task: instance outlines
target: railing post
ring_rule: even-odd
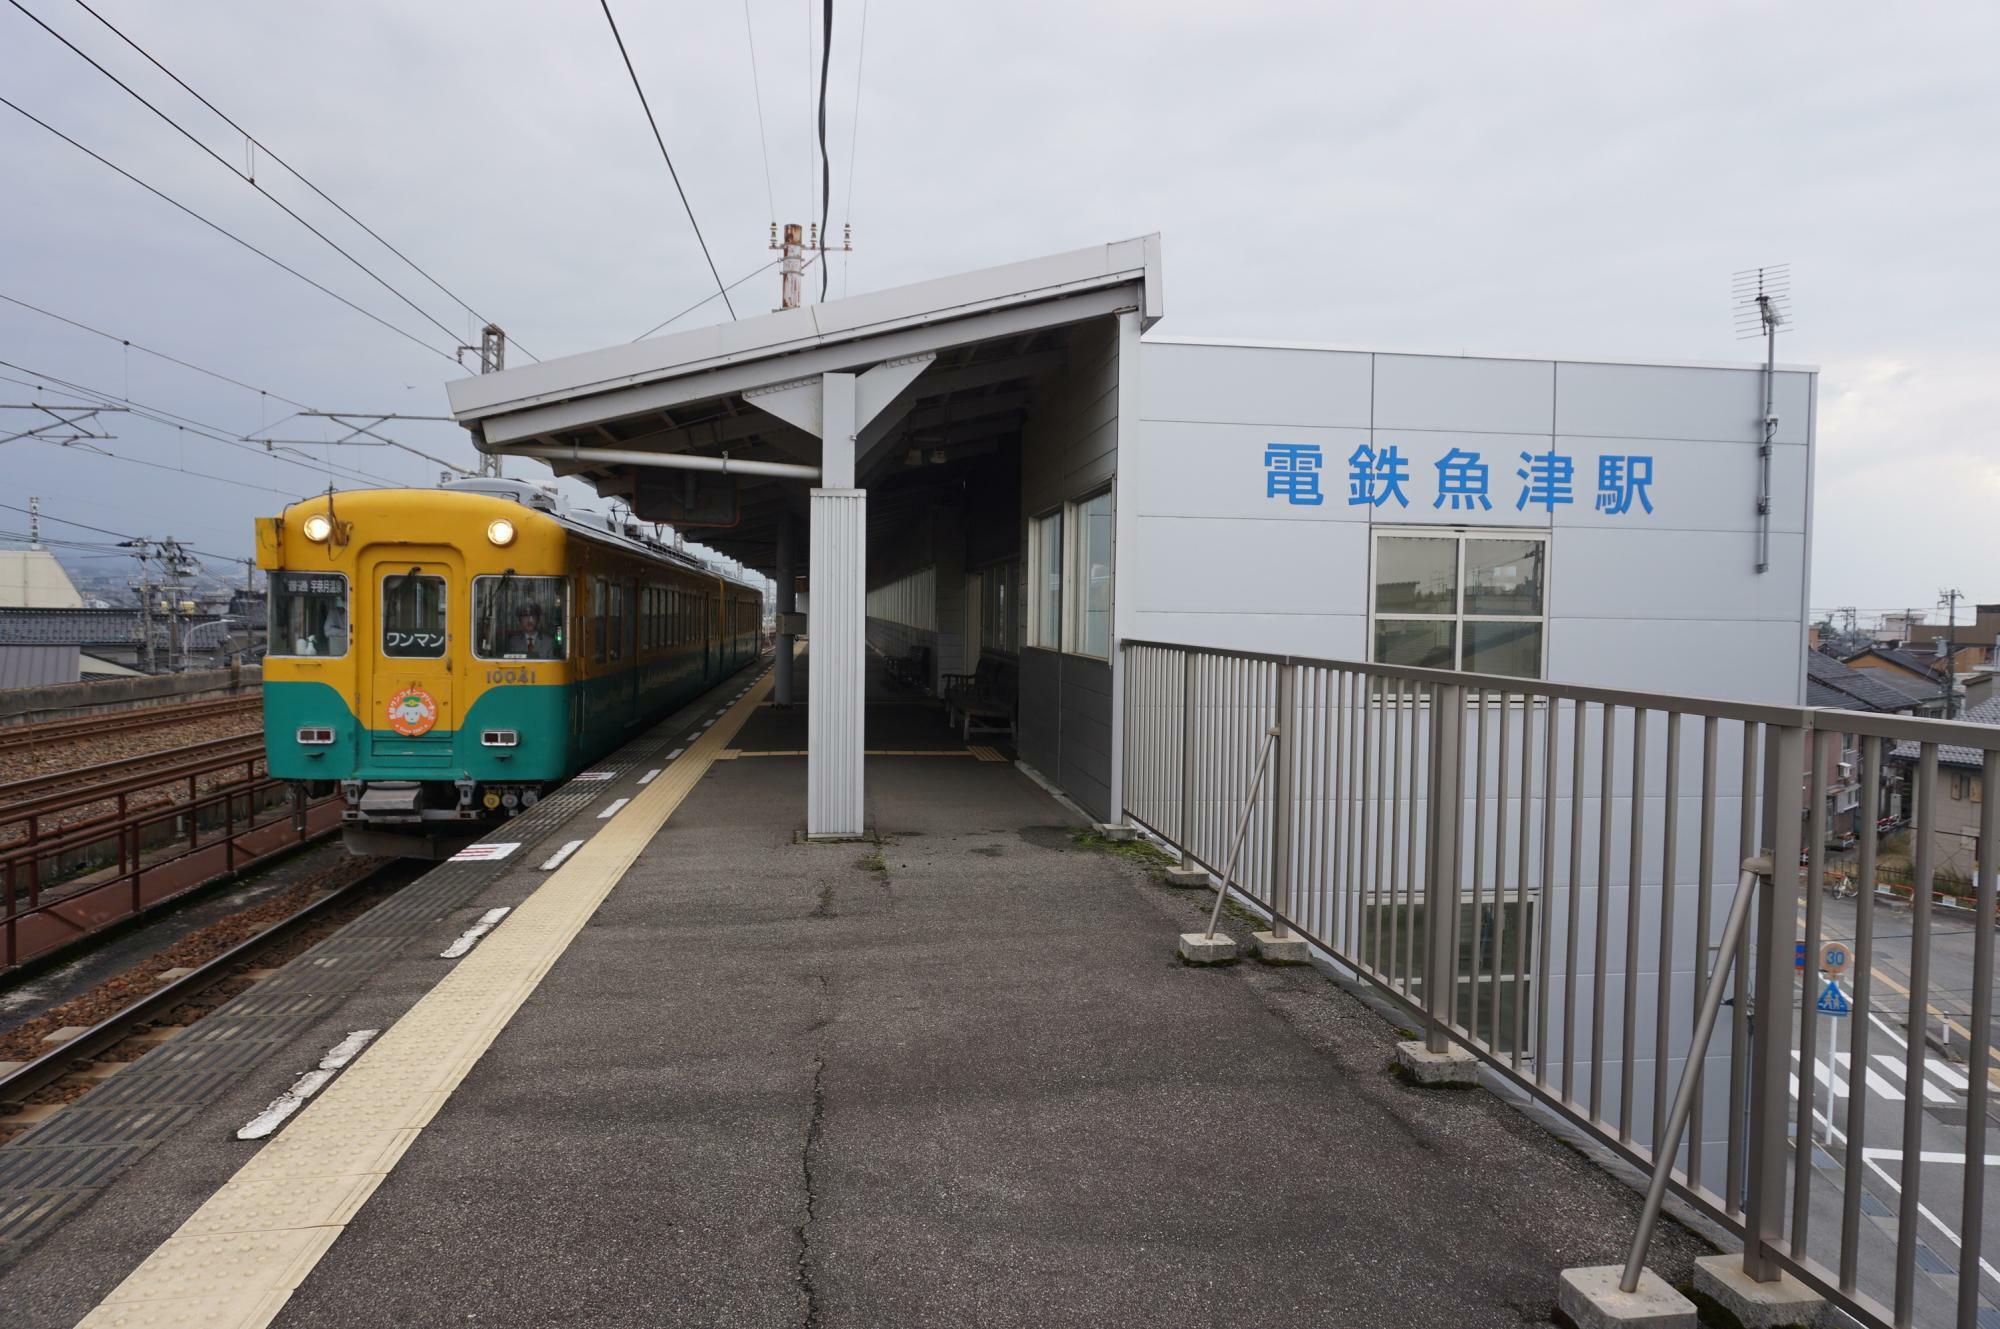
[[[1751,1055],[1750,1118],[1747,1146],[1743,1270],[1756,1282],[1775,1282],[1783,1272],[1773,1257],[1783,1236],[1788,1172],[1788,1117],[1794,948],[1797,940],[1797,866],[1800,853],[1807,732],[1804,725],[1765,725],[1763,856],[1770,866],[1757,904],[1756,939],[1752,955],[1755,982]]]
[[[1449,1049],[1446,1031],[1454,1015],[1456,967],[1453,939],[1458,899],[1460,832],[1463,813],[1461,791],[1464,693],[1458,684],[1431,684],[1429,766],[1426,779],[1427,859],[1424,872],[1423,923],[1425,946],[1425,1005],[1429,1018],[1425,1042],[1430,1053],[1441,1054]]]
[[[1284,941],[1288,935],[1286,922],[1293,910],[1293,876],[1291,856],[1291,834],[1296,783],[1293,759],[1297,751],[1292,730],[1295,698],[1295,670],[1290,663],[1276,665],[1277,681],[1271,759],[1275,765],[1275,802],[1274,806],[1271,905],[1272,916],[1271,933],[1273,941]]]
[[[1196,687],[1196,663],[1194,653],[1183,649],[1180,653],[1183,669],[1183,712],[1180,820],[1177,829],[1177,840],[1185,853],[1194,844],[1194,801],[1196,749],[1195,745]]]

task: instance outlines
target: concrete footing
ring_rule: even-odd
[[[1104,823],[1093,824],[1092,830],[1103,840],[1111,842],[1128,842],[1137,839],[1137,829],[1128,825]]]
[[[1475,1086],[1478,1082],[1478,1060],[1472,1053],[1454,1045],[1441,1052],[1431,1052],[1423,1040],[1399,1042],[1395,1050],[1396,1063],[1417,1083],[1429,1087]]]
[[[1755,1282],[1743,1272],[1741,1255],[1716,1255],[1696,1260],[1692,1287],[1696,1293],[1715,1302],[1746,1329],[1777,1329],[1782,1326],[1813,1326],[1820,1323],[1826,1309],[1822,1296],[1788,1274],[1781,1274],[1778,1280],[1768,1283]]]
[[[1695,1305],[1652,1271],[1642,1269],[1637,1288],[1628,1294],[1620,1289],[1623,1267],[1614,1265],[1566,1269],[1560,1275],[1558,1307],[1563,1316],[1578,1329],[1697,1329],[1698,1317]]]
[[[1171,886],[1193,888],[1212,888],[1213,879],[1206,869],[1186,864],[1180,864],[1166,869],[1164,875],[1166,883]]]
[[[1238,958],[1237,942],[1225,934],[1217,933],[1212,937],[1198,932],[1180,935],[1177,953],[1182,961],[1192,965],[1212,965],[1230,963]]]
[[[1263,963],[1274,965],[1287,965],[1306,964],[1310,962],[1310,956],[1305,939],[1295,932],[1288,932],[1282,939],[1270,931],[1258,931],[1251,934],[1251,944],[1254,952]]]

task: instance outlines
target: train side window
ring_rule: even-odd
[[[603,578],[594,579],[592,587],[593,645],[593,655],[596,662],[605,662],[607,658],[607,625],[608,605],[607,584]]]
[[[347,579],[339,573],[307,573],[279,571],[270,576],[268,654],[275,656],[326,657],[345,656],[348,644]]]
[[[568,580],[561,577],[507,576],[484,575],[474,578],[473,615],[476,657],[491,660],[560,660],[567,655]]]
[[[607,588],[609,611],[606,637],[608,642],[610,660],[623,659],[625,640],[625,622],[624,585],[612,582]]]
[[[413,573],[388,575],[384,578],[381,601],[382,652],[385,656],[401,658],[440,658],[445,655],[447,643],[446,606],[446,583],[442,577]]]

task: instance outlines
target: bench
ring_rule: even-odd
[[[993,651],[983,651],[973,673],[948,673],[941,676],[941,694],[945,704],[948,721],[967,742],[974,733],[1014,735],[1019,690],[1018,661]]]

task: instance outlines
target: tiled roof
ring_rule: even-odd
[[[1870,655],[1899,666],[1904,669],[1931,678],[1941,680],[1942,676],[1937,669],[1935,657],[1911,650],[1891,647],[1874,647],[1847,658],[1849,662]]]
[[[1981,768],[1984,760],[1984,750],[1973,747],[1940,743],[1938,753],[1939,765],[1960,767]],[[1968,707],[1956,718],[1956,722],[2000,726],[2000,695],[1974,706]],[[1915,762],[1920,759],[1920,743],[1913,741],[1904,741],[1896,744],[1888,754],[1890,760]]]
[[[1846,709],[1885,712],[1902,712],[1920,703],[1907,692],[1888,683],[1884,677],[1889,671],[1857,669],[1823,652],[1809,651],[1806,658],[1809,705]]]

